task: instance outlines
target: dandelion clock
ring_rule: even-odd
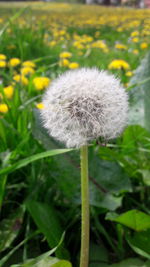
[[[89,239],[89,200],[88,177],[88,145],[91,141],[101,137],[106,140],[112,139],[120,135],[126,125],[128,106],[128,97],[126,91],[121,85],[119,80],[106,71],[100,71],[95,68],[82,68],[80,69],[68,71],[61,75],[55,80],[51,84],[45,93],[43,99],[44,109],[41,110],[41,115],[44,126],[52,137],[63,143],[69,148],[80,148],[81,158],[81,188],[82,216],[81,239],[81,244],[80,267],[88,267]]]

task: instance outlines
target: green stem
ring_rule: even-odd
[[[87,146],[83,146],[82,148],[81,146],[80,156],[81,154],[81,212],[82,216],[81,223],[81,246],[80,263],[80,267],[88,267],[89,263],[89,188],[88,169],[88,148]]]

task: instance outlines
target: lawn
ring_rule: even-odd
[[[56,77],[68,70],[74,70],[84,67],[96,67],[100,70],[106,70],[120,79],[123,86],[129,94],[130,108],[128,125],[120,137],[112,141],[97,140],[90,143],[89,150],[90,208],[90,248],[89,267],[150,267],[150,261],[150,173],[149,161],[150,157],[149,88],[150,62],[148,53],[150,46],[150,10],[145,9],[141,10],[96,6],[87,6],[79,4],[35,2],[12,2],[11,7],[6,3],[0,3],[0,162],[1,166],[0,179],[0,266],[5,267],[49,266],[64,267],[78,267],[80,254],[81,211],[80,182],[80,164],[79,149],[66,149],[64,145],[50,137],[41,122],[40,113],[44,108],[42,97],[46,89]]]

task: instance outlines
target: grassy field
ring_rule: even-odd
[[[100,69],[107,70],[118,77],[127,91],[132,91],[130,83],[141,61],[148,52],[150,45],[150,10],[138,10],[122,8],[107,8],[100,6],[90,6],[39,2],[35,3],[12,3],[0,3],[0,162],[1,166],[0,175],[0,204],[1,208],[0,237],[0,266],[25,267],[29,266],[42,267],[52,266],[61,267],[79,266],[80,238],[80,186],[79,155],[78,149],[62,155],[52,156],[52,149],[65,148],[48,136],[47,132],[42,127],[38,112],[45,107],[42,102],[42,94],[50,83],[60,74],[69,69],[76,69],[82,67],[96,67]],[[89,149],[90,171],[91,234],[90,253],[90,267],[115,267],[150,266],[150,210],[149,183],[150,172],[149,161],[150,144],[149,146],[150,132],[139,125],[129,125],[120,138],[104,146],[94,143]],[[65,235],[61,244],[49,258],[50,250],[58,245],[64,231]],[[112,264],[121,261],[120,265]],[[30,261],[31,257],[36,259]]]

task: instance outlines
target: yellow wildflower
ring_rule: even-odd
[[[129,85],[129,83],[125,83],[124,86],[125,87],[127,88]]]
[[[42,90],[46,88],[49,84],[50,83],[50,79],[46,77],[36,77],[33,79],[33,83],[37,91],[38,90]]]
[[[2,68],[6,67],[7,64],[6,63],[4,60],[0,60],[0,68]]]
[[[140,48],[143,49],[144,49],[148,48],[148,44],[145,42],[144,42],[140,44]]]
[[[123,44],[117,43],[115,46],[116,49],[125,50],[127,49],[127,46]]]
[[[54,41],[49,42],[49,46],[53,47],[54,46],[57,44],[56,41],[52,40]]]
[[[131,37],[135,37],[139,35],[139,32],[137,31],[135,31],[131,33]]]
[[[94,42],[93,42],[91,46],[91,47],[95,48],[106,49],[107,47],[107,46],[103,40],[99,40]]]
[[[69,68],[71,69],[75,69],[79,68],[79,64],[75,62],[73,62],[69,64]]]
[[[122,32],[123,30],[122,26],[121,28],[120,26],[117,30],[118,32]]]
[[[24,76],[19,74],[15,74],[17,75],[13,76],[13,80],[16,80],[14,81],[19,82],[24,85],[28,85],[28,79]]]
[[[80,42],[79,41],[75,41],[73,45],[75,47],[78,49],[84,49],[84,45]]]
[[[44,109],[44,105],[41,101],[40,103],[37,103],[36,106],[38,109]]]
[[[117,59],[115,60],[114,60],[109,64],[108,69],[122,69],[126,70],[130,68],[130,66],[125,60]]]
[[[6,104],[2,103],[0,105],[0,112],[3,113],[7,113],[8,111],[8,106]]]
[[[4,95],[7,97],[5,98],[11,99],[13,95],[14,91],[14,87],[11,85],[10,85],[4,88]]]
[[[60,53],[59,57],[62,58],[71,58],[72,57],[72,53],[68,52],[64,52]]]
[[[62,67],[68,67],[70,63],[69,60],[64,58],[65,59],[63,59],[59,62],[59,66]]]
[[[129,77],[133,76],[133,72],[131,71],[129,71],[124,74],[128,77]]]
[[[136,37],[132,39],[132,42],[137,43],[139,42],[139,38],[137,37]]]
[[[22,61],[18,58],[13,58],[9,60],[9,64],[11,67],[15,67],[19,65],[21,62]]]
[[[0,54],[0,60],[6,60],[6,56],[4,54]]]
[[[36,67],[35,63],[29,60],[28,61],[24,61],[22,64],[23,67],[28,67],[35,68]]]
[[[23,67],[21,70],[21,74],[24,75],[24,76],[33,74],[35,71],[33,68],[29,67]]]

